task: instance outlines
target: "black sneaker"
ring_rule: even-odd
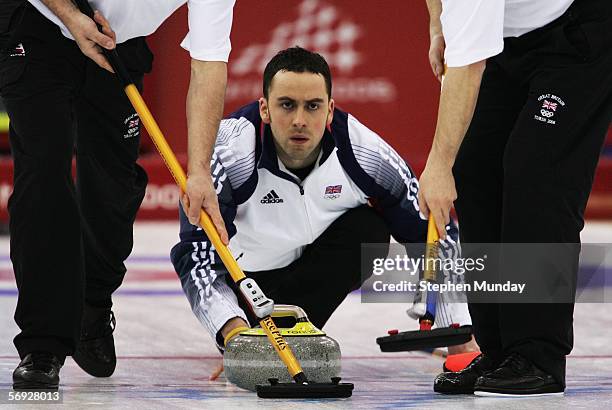
[[[450,394],[472,394],[474,391],[474,385],[477,379],[484,374],[497,368],[497,363],[487,356],[481,354],[475,358],[462,370],[458,372],[447,372],[439,374],[434,381],[434,391],[439,393]]]
[[[474,395],[483,396],[533,396],[556,395],[563,395],[564,389],[552,376],[542,371],[521,355],[517,353],[512,353],[497,369],[478,378],[475,384]]]
[[[57,390],[59,385],[59,374],[62,364],[56,356],[47,352],[33,352],[25,356],[13,373],[13,389],[18,390]]]
[[[77,364],[86,372],[91,375],[97,377],[108,377],[112,375],[116,366],[116,358],[113,334],[115,328],[116,322],[113,312],[107,308],[98,308],[86,307],[84,315],[80,340],[72,357]]]

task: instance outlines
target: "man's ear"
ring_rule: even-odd
[[[269,113],[268,104],[265,98],[263,97],[259,99],[259,108],[260,116],[262,120],[265,124],[269,124],[270,122],[270,117]]]
[[[334,109],[335,107],[335,103],[333,99],[330,99],[328,107],[327,126],[328,127],[330,126],[333,120]]]

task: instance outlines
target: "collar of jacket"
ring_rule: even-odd
[[[256,168],[265,168],[273,174],[279,177],[296,183],[295,178],[279,169],[277,151],[273,139],[271,128],[268,124],[261,122],[261,127],[260,132],[262,144],[262,151]],[[325,129],[325,130],[321,143],[321,148],[322,154],[319,160],[319,166],[324,163],[333,151],[336,146],[329,127]]]

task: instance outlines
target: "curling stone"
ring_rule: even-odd
[[[225,376],[227,380],[244,389],[255,391],[257,385],[269,384],[268,379],[277,379],[282,383],[293,382],[285,365],[281,360],[261,328],[258,327],[244,331],[229,341],[226,347],[223,359]],[[276,305],[272,317],[295,317],[295,326],[291,328],[279,328],[281,334],[292,350],[309,381],[323,383],[329,383],[331,379],[339,376],[341,371],[341,354],[339,344],[309,322],[306,314],[300,307],[289,305]]]

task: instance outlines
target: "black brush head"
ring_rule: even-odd
[[[471,326],[464,326],[457,328],[441,328],[430,330],[422,330],[401,332],[397,334],[377,338],[376,341],[382,352],[393,352],[410,351],[457,345],[465,343],[471,340],[472,332]]]
[[[270,385],[257,385],[257,395],[261,398],[347,398],[352,396],[354,385],[350,383],[340,383],[340,377],[331,378],[331,383],[310,383],[300,384],[292,382],[290,383],[279,383],[277,379],[269,379]]]

